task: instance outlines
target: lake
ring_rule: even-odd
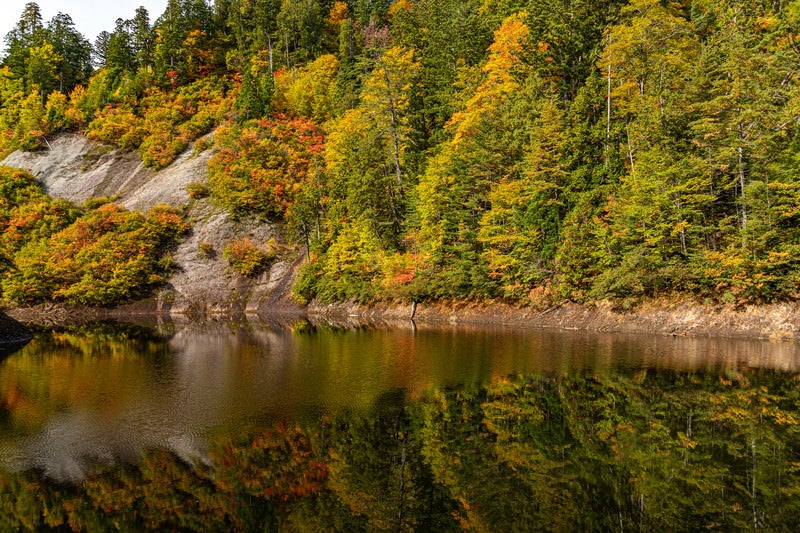
[[[38,331],[30,344],[0,362],[0,530],[367,531],[521,531],[794,530],[800,510],[800,361],[795,343],[477,327],[400,324],[341,328],[300,321],[288,325],[257,322],[227,323],[85,324]]]

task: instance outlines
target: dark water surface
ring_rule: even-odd
[[[93,324],[40,332],[29,345],[0,362],[0,531],[58,528],[77,530],[313,531],[446,530],[517,531],[793,530],[800,515],[800,364],[795,343],[597,334],[555,331],[398,325],[345,330],[299,322],[291,326],[259,324],[162,324],[157,327]]]

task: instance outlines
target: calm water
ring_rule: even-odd
[[[399,530],[432,531],[629,530],[792,530],[800,510],[800,358],[794,343],[613,335],[495,328],[413,327],[408,324],[347,330],[297,323],[289,327],[264,324],[162,324],[157,327],[97,324],[40,332],[28,346],[0,362],[0,530],[63,528],[78,530],[320,531]]]

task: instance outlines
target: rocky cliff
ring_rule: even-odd
[[[113,196],[123,207],[144,212],[156,205],[163,204],[185,209],[194,230],[177,249],[174,257],[179,269],[169,283],[152,301],[136,305],[137,310],[157,308],[162,311],[193,316],[214,315],[233,315],[245,312],[276,312],[294,309],[289,293],[299,255],[288,251],[274,263],[268,272],[255,279],[244,278],[231,271],[222,257],[223,247],[233,238],[246,236],[257,243],[264,243],[272,238],[283,242],[282,228],[278,225],[249,220],[234,221],[207,199],[190,199],[186,189],[188,183],[207,181],[206,165],[211,155],[210,150],[197,152],[190,148],[168,167],[158,172],[145,167],[137,154],[96,143],[79,134],[64,134],[50,141],[48,149],[35,152],[15,151],[0,163],[29,170],[43,185],[48,195],[81,203],[90,197]],[[212,252],[198,250],[201,242],[212,245]]]

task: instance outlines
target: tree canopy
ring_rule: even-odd
[[[222,127],[211,166],[213,199],[233,212],[286,223],[308,257],[295,292],[298,299],[383,299],[500,298],[545,305],[564,300],[633,299],[675,292],[732,303],[795,299],[800,291],[797,158],[800,6],[797,2],[594,0],[543,2],[539,0],[465,1],[400,0],[395,2],[310,0],[172,0],[154,21],[143,7],[100,35],[92,47],[76,30],[69,15],[59,14],[46,24],[36,3],[29,3],[9,35],[0,75],[0,150],[36,149],[50,133],[77,128],[100,140],[139,151],[147,164],[160,169],[200,136]],[[259,157],[239,157],[254,148]]]

